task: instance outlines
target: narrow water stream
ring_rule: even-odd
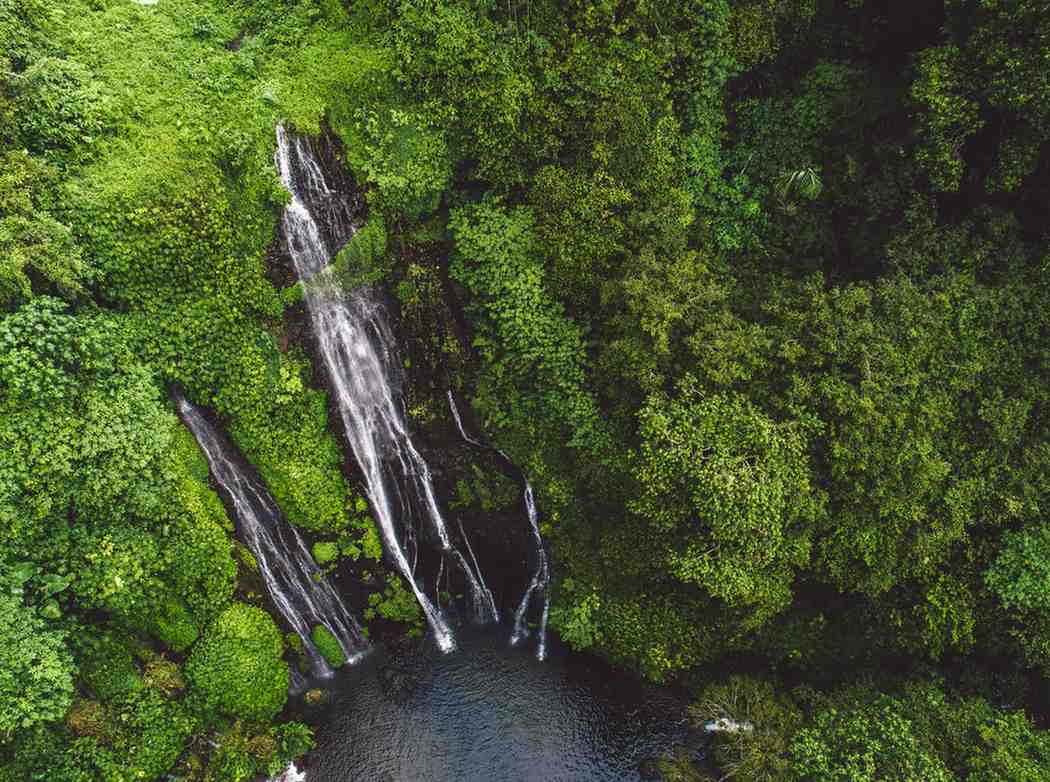
[[[311,633],[314,626],[323,625],[339,641],[348,662],[354,662],[366,652],[368,644],[359,625],[312,557],[302,536],[284,517],[272,496],[254,471],[224,434],[205,417],[202,411],[183,397],[176,395],[175,401],[178,414],[197,441],[206,458],[212,475],[232,512],[239,536],[251,551],[271,599],[285,621],[299,637],[314,674],[323,677],[331,676],[333,671],[314,644]],[[305,680],[293,669],[292,691],[299,691],[305,686]]]

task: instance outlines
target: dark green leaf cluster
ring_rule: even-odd
[[[186,664],[186,674],[190,683],[205,699],[207,703],[231,715],[259,721],[271,719],[283,708],[287,697],[289,674],[287,666],[281,658],[284,646],[282,635],[268,614],[258,608],[240,603],[234,603],[216,618],[206,629],[200,643],[194,647]]]

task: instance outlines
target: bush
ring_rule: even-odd
[[[346,663],[345,655],[339,642],[333,634],[323,625],[316,625],[311,632],[311,637],[318,650],[328,663],[334,668],[339,668]]]
[[[286,702],[289,679],[288,668],[281,658],[283,651],[282,636],[270,616],[258,608],[236,602],[220,614],[209,626],[204,636],[194,648],[185,666],[185,673],[192,686],[199,691],[210,705],[231,714],[254,720],[269,720],[279,713]]]
[[[105,130],[109,123],[105,113],[106,102],[88,67],[76,61],[45,57],[32,64],[14,80],[20,117],[19,125],[22,141],[31,152],[43,153],[55,150],[73,150],[85,144],[89,144]]]
[[[408,635],[413,636],[422,634],[422,626],[423,618],[419,603],[396,575],[390,574],[387,578],[386,585],[382,593],[377,592],[369,595],[368,600],[369,608],[365,609],[365,618],[370,621],[380,616],[387,620],[407,623],[411,625]]]
[[[348,291],[363,285],[376,283],[383,279],[390,270],[390,263],[385,259],[387,237],[385,224],[380,214],[374,213],[362,228],[357,231],[340,251],[329,268],[329,274],[336,279],[343,289]]]
[[[831,707],[817,714],[813,722],[797,734],[790,745],[792,780],[802,781],[819,780],[850,782],[881,782],[888,779],[897,782],[952,782],[955,778],[927,742],[927,738],[904,712],[899,701],[884,695],[876,695],[867,702],[864,696],[857,702],[843,704],[842,708]]]
[[[1050,611],[1050,591],[1045,587],[1050,579],[1050,524],[1038,524],[1019,532],[1006,532],[1002,538],[1002,546],[997,558],[985,575],[988,586],[996,594],[1004,607]]]
[[[113,754],[113,768],[101,769],[103,778],[109,780],[153,780],[161,777],[172,768],[198,724],[183,704],[170,701],[154,691],[145,690],[121,699],[114,703],[108,730]]]

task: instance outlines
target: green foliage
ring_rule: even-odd
[[[21,141],[30,152],[46,154],[56,151],[71,151],[92,143],[109,127],[112,120],[108,113],[108,98],[88,67],[78,61],[46,56],[34,61],[9,81],[9,88],[14,94],[14,110],[18,113],[17,132]]]
[[[61,719],[72,701],[74,666],[67,646],[65,633],[41,619],[33,607],[24,603],[22,580],[0,561],[0,674],[0,742],[10,738],[14,732]]]
[[[819,499],[810,486],[805,437],[793,426],[779,426],[745,400],[731,396],[701,397],[694,378],[685,377],[674,399],[651,398],[640,414],[641,452],[636,477],[640,489],[638,499],[632,501],[631,509],[674,540],[667,554],[667,569],[685,583],[696,584],[731,605],[753,606],[757,622],[789,604],[794,570],[807,564],[813,525],[821,511]]]
[[[52,189],[57,176],[54,168],[23,150],[2,150],[0,154],[0,307],[8,308],[15,303],[20,303],[32,297],[35,279],[38,290],[45,285],[68,297],[84,293],[83,285],[89,276],[86,264],[69,228],[51,215]]]
[[[488,429],[495,432],[528,419],[524,411],[535,411],[540,406],[568,431],[568,445],[600,451],[603,446],[597,408],[584,383],[585,358],[581,329],[570,320],[544,287],[542,268],[532,254],[535,240],[533,215],[526,209],[507,210],[490,203],[454,212],[449,223],[456,249],[451,275],[471,291],[481,323],[475,342],[486,368],[475,404],[482,409]],[[531,393],[523,393],[526,377],[534,387]]]
[[[351,290],[359,286],[378,282],[390,271],[386,257],[386,245],[387,237],[385,224],[379,213],[373,213],[365,224],[351,238],[324,272],[338,281],[344,290]]]
[[[281,658],[283,651],[282,637],[272,619],[260,609],[240,603],[234,603],[213,620],[187,660],[185,671],[190,684],[203,696],[207,703],[231,714],[254,720],[269,720],[282,709],[286,701],[289,675],[287,667]]]
[[[1020,532],[1008,532],[1003,535],[1001,547],[997,558],[985,575],[989,587],[999,598],[1004,607],[1050,611],[1050,593],[1046,588],[1050,574],[1050,525],[1038,524]]]
[[[337,544],[329,541],[319,541],[314,543],[311,550],[314,559],[319,565],[324,566],[332,563],[336,561],[340,555],[340,551]]]
[[[802,715],[793,702],[776,692],[773,686],[767,682],[747,677],[734,676],[705,688],[698,700],[688,708],[694,725],[701,727],[721,721],[737,730],[715,732],[712,756],[717,766],[725,775],[757,782],[778,782],[784,779],[789,769],[787,753],[789,743],[802,722]]]
[[[1039,3],[1028,0],[998,0],[974,6],[959,1],[947,4],[948,42],[919,52],[912,94],[921,110],[917,133],[920,143],[915,157],[925,168],[935,190],[957,190],[968,167],[987,174],[984,184],[988,190],[1015,191],[1037,170],[1036,138],[1045,137],[1050,120],[1046,97],[1050,96],[1050,80],[1045,67],[1045,43],[1050,25]],[[993,130],[984,144],[969,144],[986,125]]]
[[[198,628],[182,601],[171,594],[155,597],[150,603],[148,616],[136,616],[133,621],[139,626],[152,632],[166,647],[176,652],[183,652],[198,639]]]
[[[551,608],[551,621],[558,630],[562,640],[576,650],[585,650],[601,644],[601,631],[596,622],[596,614],[601,605],[601,597],[595,588],[588,593],[583,593],[572,578],[567,578],[560,584],[559,599]]]
[[[382,559],[383,554],[381,538],[374,521],[369,515],[363,515],[367,510],[367,504],[362,498],[358,498],[358,504],[355,509],[362,515],[357,515],[351,520],[349,533],[340,538],[338,543],[341,554],[357,561],[363,556],[367,560],[378,562]]]
[[[1045,780],[1050,772],[1050,739],[1044,731],[1036,731],[1023,713],[999,711],[980,699],[954,701],[934,684],[912,685],[894,697],[859,688],[834,695],[795,736],[790,749],[792,769],[789,779],[856,780],[971,780],[985,782],[1013,779]]]
[[[113,633],[98,632],[78,640],[78,657],[80,678],[84,686],[100,700],[106,701],[141,690],[144,684],[143,679],[127,646]]]
[[[932,184],[936,190],[958,190],[963,171],[962,148],[966,139],[980,130],[985,121],[980,117],[979,105],[968,94],[968,88],[961,64],[962,54],[956,45],[947,45],[921,52],[917,65],[917,77],[912,89],[912,97],[926,108],[923,132],[925,144],[917,151],[917,158],[929,173]]]
[[[860,782],[890,779],[906,782],[950,782],[953,778],[949,770],[935,753],[925,747],[913,724],[895,708],[895,703],[888,699],[843,713],[831,709],[818,715],[813,726],[800,731],[790,746],[794,780],[816,779],[847,782]]]
[[[207,778],[216,782],[242,782],[261,774],[273,776],[284,770],[288,763],[314,747],[313,732],[308,726],[294,722],[284,723],[255,734],[249,732],[239,720],[228,730],[216,737],[216,746],[209,758],[207,769]]]
[[[666,592],[639,592],[636,585],[615,581],[591,585],[580,580],[566,579],[556,588],[550,615],[551,624],[568,643],[578,650],[587,649],[598,651],[619,663],[631,666],[654,681],[662,681],[675,671],[692,667],[715,657],[725,647],[723,638],[715,636],[709,624],[700,620],[713,608],[709,604]]]
[[[368,598],[368,607],[364,612],[365,619],[371,621],[378,617],[391,621],[404,623],[409,626],[408,633],[411,637],[422,635],[424,621],[422,611],[413,593],[403,585],[402,581],[394,574],[388,574],[383,591],[370,594]]]
[[[475,506],[486,512],[490,512],[506,507],[519,500],[519,487],[501,472],[486,470],[476,464],[472,464],[470,477],[457,481],[456,490],[456,498],[451,501],[451,507],[464,507]]]
[[[328,664],[334,668],[342,667],[346,661],[345,654],[337,638],[324,625],[315,625],[311,631],[311,639]]]
[[[438,205],[440,196],[451,179],[451,165],[443,132],[426,115],[400,108],[362,109],[357,111],[353,124],[353,131],[345,136],[359,156],[349,162],[364,180],[375,185],[377,194],[372,200],[380,210],[416,217],[434,210]]]
[[[159,778],[172,768],[190,737],[199,724],[183,704],[171,701],[153,690],[145,690],[117,701],[111,707],[109,728],[107,732],[111,742],[111,751],[102,751],[99,765],[102,778],[117,782]]]
[[[136,782],[160,778],[172,769],[185,744],[199,724],[183,705],[149,690],[114,700],[103,709],[98,704],[78,703],[67,719],[70,730],[39,729],[22,735],[4,764],[0,765],[0,779],[32,780],[37,782]]]
[[[316,91],[301,89],[299,52],[321,43],[328,54],[342,46],[320,20],[346,22],[340,6],[313,2],[220,4],[205,0],[167,0],[159,6],[76,0],[60,8],[33,0],[0,1],[0,371],[0,561],[15,561],[19,590],[0,635],[4,649],[21,648],[23,656],[0,665],[13,679],[2,700],[13,723],[1,725],[0,778],[54,782],[139,782],[164,776],[201,726],[190,714],[190,704],[244,709],[245,715],[265,720],[283,705],[287,683],[283,662],[235,639],[220,651],[224,614],[237,586],[230,522],[208,482],[208,469],[195,443],[171,412],[166,389],[173,381],[225,418],[235,439],[259,468],[292,520],[340,534],[352,499],[328,425],[325,397],[307,385],[308,363],[301,350],[281,352],[283,304],[264,274],[264,256],[275,235],[276,208],[286,200],[272,166],[274,124],[285,111],[324,100],[332,84],[318,81]],[[112,630],[147,632],[171,650],[191,650],[194,689],[179,703],[183,677],[176,664]],[[56,723],[70,700],[75,657],[81,687],[102,701],[80,701],[63,728]],[[261,649],[259,617],[238,623]],[[146,668],[143,676],[128,652],[134,644]],[[282,748],[254,770],[269,770]],[[66,632],[75,640],[73,658],[65,649]],[[198,641],[198,628],[219,628]]]
[[[569,642],[660,680],[739,652],[823,674],[864,662],[973,655],[1050,669],[1047,543],[1050,304],[1045,219],[1050,83],[1045,55],[1049,18],[1039,0],[955,1],[901,16],[872,3],[799,0],[484,3],[461,0],[233,2],[167,0],[152,6],[105,0],[0,0],[0,557],[14,573],[0,646],[38,648],[44,663],[31,669],[10,651],[0,671],[6,713],[0,780],[139,781],[165,774],[193,731],[218,739],[210,775],[234,780],[276,770],[282,738],[267,725],[234,728],[217,715],[267,720],[283,705],[286,676],[271,622],[233,599],[237,575],[229,521],[208,482],[206,463],[165,398],[171,383],[215,411],[292,522],[319,532],[318,558],[383,558],[377,529],[344,477],[325,399],[297,337],[302,286],[275,290],[272,246],[285,194],[273,170],[274,124],[335,132],[372,208],[369,220],[331,267],[341,286],[396,284],[417,372],[471,393],[480,423],[534,485],[555,572],[551,625]],[[759,684],[724,685],[774,728],[717,748],[724,765],[802,779],[1045,779],[1046,742],[1022,717],[928,688],[809,697],[809,721],[791,741],[794,708]],[[370,598],[367,615],[424,626],[411,592],[395,578]],[[509,487],[470,474],[458,498],[492,510],[513,497]],[[184,704],[178,667],[115,632],[131,629],[189,657]],[[475,351],[467,356],[445,327],[461,305]],[[437,409],[419,388],[409,402],[424,425]],[[77,666],[83,695],[61,726]],[[446,320],[418,341],[414,331],[440,309]]]

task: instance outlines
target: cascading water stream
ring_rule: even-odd
[[[447,397],[452,415],[462,439],[473,446],[484,449],[487,447],[477,440],[471,437],[465,430],[460,413],[458,409],[452,389],[447,389]]]
[[[510,640],[512,645],[518,644],[528,636],[527,620],[532,599],[537,593],[542,594],[543,600],[538,633],[537,658],[542,661],[546,656],[546,632],[549,616],[550,600],[548,587],[550,580],[549,564],[538,523],[538,513],[535,503],[533,489],[527,479],[522,474],[521,479],[524,484],[524,503],[534,543],[536,566],[516,611]],[[484,445],[466,432],[452,390],[448,389],[447,396],[451,412],[460,434],[464,441],[478,448],[494,450],[507,464],[513,467],[513,463],[503,451]]]
[[[348,662],[353,662],[366,652],[368,645],[358,624],[313,559],[303,539],[296,529],[285,520],[274,499],[233,446],[203,415],[199,409],[180,396],[175,397],[178,414],[196,439],[207,460],[212,474],[231,505],[239,534],[254,556],[270,596],[281,614],[301,640],[315,675],[330,676],[333,672],[312,641],[311,629],[320,623],[339,641]]]
[[[367,491],[386,551],[411,586],[440,648],[446,652],[454,647],[453,634],[441,612],[419,586],[397,528],[394,503],[404,516],[411,512],[405,496],[414,500],[438,537],[443,555],[449,556],[463,571],[475,616],[480,621],[499,621],[495,602],[478,569],[472,568],[450,539],[435,496],[429,467],[411,440],[399,396],[393,390],[400,370],[392,359],[394,340],[382,307],[369,286],[346,293],[326,269],[336,250],[352,235],[354,228],[348,210],[327,210],[325,219],[315,219],[309,204],[327,204],[338,200],[307,140],[293,136],[282,126],[278,126],[275,161],[282,181],[292,197],[282,216],[284,235],[298,278],[303,284],[307,308],[338,413],[356,459],[364,475]]]
[[[528,635],[527,622],[528,612],[533,595],[542,592],[543,604],[538,635],[537,658],[543,660],[546,656],[546,631],[549,615],[550,600],[548,587],[550,579],[549,565],[538,524],[538,514],[531,485],[526,480],[525,485],[524,500],[534,542],[537,566],[515,613],[511,641],[512,645],[519,643]]]

